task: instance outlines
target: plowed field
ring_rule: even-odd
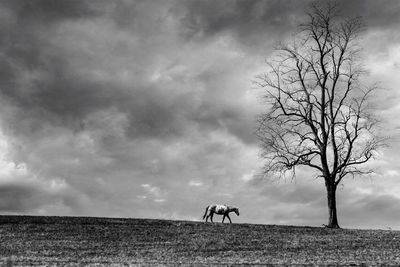
[[[0,216],[0,266],[55,265],[60,266],[89,265],[97,266],[106,265],[139,265],[143,266],[188,265],[279,264],[313,264],[322,265],[326,264],[367,265],[400,265],[400,231],[372,230],[353,230],[343,229],[335,230],[322,228],[268,225],[208,223],[199,222],[135,219],[71,217]]]

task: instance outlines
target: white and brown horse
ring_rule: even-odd
[[[238,217],[239,215],[239,209],[236,207],[226,205],[222,205],[215,204],[207,206],[203,219],[207,219],[206,220],[207,223],[209,217],[212,223],[213,221],[213,216],[214,214],[223,215],[223,217],[222,224],[224,221],[226,216],[229,220],[231,224],[232,222],[230,216],[229,218],[229,213],[231,212],[235,212]]]

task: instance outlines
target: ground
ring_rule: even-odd
[[[329,229],[324,228],[269,225],[208,223],[199,222],[137,219],[67,217],[0,216],[0,266],[55,265],[70,266],[83,264],[96,266],[107,265],[161,265],[175,265],[179,263],[185,265],[202,264],[206,265],[263,264],[299,264],[394,265],[400,265],[400,231],[373,230]]]

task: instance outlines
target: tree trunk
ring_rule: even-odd
[[[329,214],[329,218],[328,225],[326,225],[326,227],[331,228],[340,228],[337,217],[336,200],[336,186],[327,183],[326,187],[327,191],[327,195]]]

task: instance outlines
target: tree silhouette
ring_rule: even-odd
[[[294,178],[296,167],[304,165],[314,169],[317,177],[324,179],[326,188],[329,212],[329,220],[326,226],[330,228],[339,228],[336,205],[336,189],[345,177],[372,173],[373,170],[364,164],[373,158],[377,149],[382,143],[383,139],[376,134],[376,125],[378,121],[371,112],[369,100],[376,88],[363,86],[360,82],[360,77],[365,73],[360,63],[360,47],[357,40],[362,29],[362,22],[360,17],[344,18],[340,16],[338,6],[330,2],[324,4],[314,3],[309,9],[307,22],[299,26],[299,32],[291,44],[280,45],[274,58],[267,62],[268,72],[258,76],[257,82],[265,91],[265,99],[268,106],[268,112],[260,117],[257,134],[261,142],[263,150],[262,156],[266,161],[265,174],[284,175],[289,171]]]

